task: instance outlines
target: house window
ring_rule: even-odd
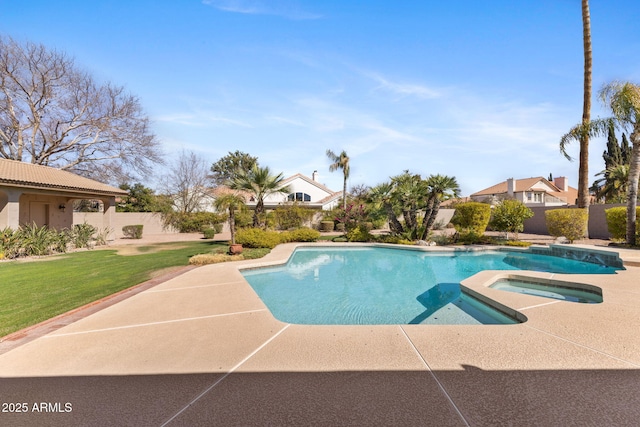
[[[527,201],[530,202],[532,201],[532,194],[531,192],[527,192],[526,194],[527,198]]]
[[[542,193],[534,193],[534,202],[538,203],[542,203]]]
[[[288,195],[288,200],[291,201],[296,201],[309,202],[311,201],[311,197],[307,193],[297,192],[296,193],[292,193]]]

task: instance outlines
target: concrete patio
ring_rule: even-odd
[[[462,284],[524,314],[529,320],[519,325],[445,326],[404,325],[378,326],[311,326],[288,324],[276,320],[238,271],[238,267],[273,264],[286,260],[296,244],[280,245],[263,259],[195,268],[160,283],[149,285],[137,294],[0,354],[0,394],[3,404],[26,403],[26,413],[0,412],[0,426],[60,425],[245,426],[249,425],[394,426],[494,426],[499,425],[538,426],[636,426],[640,417],[640,260],[638,252],[619,250],[627,268],[614,275],[569,275],[530,273],[535,276],[591,284],[603,288],[603,304],[577,304],[489,289],[487,285],[501,272],[482,272]]]

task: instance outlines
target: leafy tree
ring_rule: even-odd
[[[343,173],[343,210],[346,211],[347,207],[347,181],[349,177],[350,173],[350,166],[349,164],[350,160],[347,154],[344,150],[337,156],[333,151],[328,149],[326,153],[332,163],[329,168],[330,172],[333,172],[339,169],[341,169]]]
[[[605,164],[605,169],[608,169],[614,166],[624,164],[622,153],[622,149],[618,142],[617,138],[615,134],[615,127],[613,123],[611,123],[608,130],[607,141],[607,150],[603,152],[603,157]]]
[[[123,197],[121,202],[116,207],[117,212],[157,212],[162,210],[153,189],[146,187],[140,183],[136,183],[132,185],[126,184],[120,185],[120,188],[128,192],[127,196]]]
[[[377,208],[381,208],[386,214],[389,224],[389,228],[392,233],[396,235],[404,234],[404,229],[402,224],[398,218],[398,213],[394,205],[393,190],[393,185],[390,183],[384,183],[376,186],[371,189],[367,198],[367,202]]]
[[[10,37],[0,37],[0,157],[15,160],[56,167],[101,180],[125,180],[136,173],[151,174],[153,164],[162,163],[159,141],[151,131],[148,118],[144,113],[138,98],[126,92],[123,87],[99,83],[89,74],[78,67],[70,57],[63,53],[32,42],[20,43]]]
[[[534,215],[532,210],[525,206],[525,204],[518,200],[512,199],[505,199],[495,206],[490,224],[495,230],[506,232],[508,237],[508,233],[510,232],[515,234],[515,239],[517,240],[519,232],[522,232],[524,228],[524,221]]]
[[[234,153],[230,152],[225,156],[221,158],[211,166],[211,173],[210,177],[216,186],[226,185],[238,172],[249,173],[254,165],[258,165],[258,158],[237,150]]]
[[[427,189],[425,184],[419,174],[411,174],[407,169],[401,174],[391,178],[391,182],[393,186],[393,196],[395,204],[400,207],[404,221],[408,238],[414,239],[418,238],[418,211],[423,208],[423,202],[425,198]]]
[[[256,205],[254,212],[253,221],[253,227],[264,227],[263,215],[265,210],[264,205],[264,200],[268,195],[278,193],[288,194],[290,191],[287,186],[282,186],[284,179],[283,174],[273,175],[268,167],[259,167],[256,163],[249,171],[240,171],[233,177],[230,183],[230,188],[237,190],[247,191],[255,197]]]
[[[215,200],[214,205],[217,210],[226,210],[228,213],[228,222],[230,227],[231,239],[231,244],[235,244],[236,226],[236,211],[240,211],[246,208],[244,196],[238,193],[229,193],[220,196]]]

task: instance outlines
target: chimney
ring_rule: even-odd
[[[318,181],[318,174],[317,170],[313,170],[315,171],[312,174],[312,180],[316,182]]]
[[[569,190],[568,179],[565,177],[556,177],[558,178],[554,178],[554,185],[556,185],[560,190],[565,192]]]
[[[507,192],[508,196],[513,197],[515,197],[514,196],[516,189],[516,182],[513,178],[509,178],[508,180],[507,178]]]

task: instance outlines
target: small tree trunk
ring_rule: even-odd
[[[235,244],[235,210],[233,209],[229,209],[229,222],[231,237],[231,244]]]

